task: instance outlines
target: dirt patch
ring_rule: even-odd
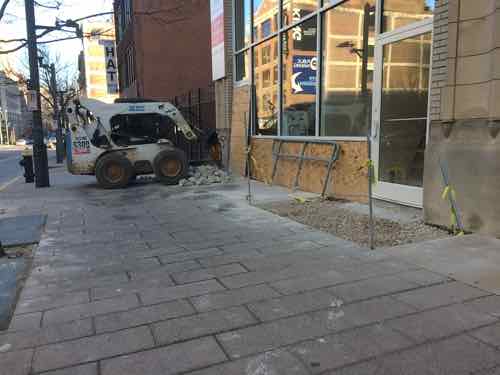
[[[294,201],[269,203],[257,205],[261,208],[279,215],[296,221],[347,240],[352,241],[365,247],[369,246],[369,216],[346,208],[341,202],[333,201],[323,201],[318,199],[302,202]],[[415,219],[399,222],[384,218],[376,217],[375,222],[375,247],[389,247],[435,239],[443,238],[451,236],[448,232],[432,226],[427,225],[420,219]]]

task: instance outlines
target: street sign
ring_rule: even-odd
[[[27,107],[28,111],[32,111],[30,112],[36,111],[39,109],[38,96],[36,90],[28,90],[26,94],[27,103]]]

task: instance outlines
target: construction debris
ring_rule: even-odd
[[[179,185],[182,186],[195,186],[217,184],[228,183],[232,181],[232,178],[224,171],[212,165],[202,165],[200,166],[193,166],[189,167],[188,176],[187,178],[180,180]]]

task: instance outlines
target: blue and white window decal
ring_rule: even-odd
[[[294,55],[293,60],[291,81],[292,91],[293,94],[297,94],[316,95],[317,70],[317,56]]]

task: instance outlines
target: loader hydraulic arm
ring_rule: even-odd
[[[183,116],[180,112],[176,107],[169,103],[164,103],[159,107],[164,113],[167,116],[173,121],[178,128],[183,134],[187,140],[191,141],[195,141],[199,138],[195,133],[192,128],[187,122]]]

